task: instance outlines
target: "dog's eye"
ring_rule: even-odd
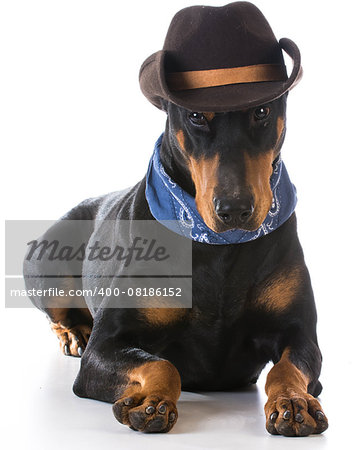
[[[256,120],[262,120],[268,117],[270,112],[270,109],[271,108],[262,106],[262,107],[257,108],[254,112],[254,115]]]
[[[207,122],[205,116],[201,113],[195,112],[193,112],[189,114],[189,120],[190,120],[192,124],[199,126],[206,126],[207,124]]]

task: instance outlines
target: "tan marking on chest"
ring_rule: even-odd
[[[145,317],[146,321],[152,324],[157,326],[173,324],[183,318],[186,312],[186,310],[182,308],[145,308],[147,309],[141,310],[141,314]]]
[[[281,312],[288,308],[299,292],[303,277],[303,266],[296,266],[277,274],[279,275],[272,276],[264,282],[260,289],[260,292],[256,300],[256,304],[263,306],[270,311]]]
[[[172,324],[180,320],[186,315],[187,309],[185,308],[170,308],[166,307],[171,301],[165,298],[159,297],[157,298],[151,298],[151,305],[157,305],[160,307],[143,308],[139,308],[138,310],[142,318],[148,323],[152,325],[159,326]]]

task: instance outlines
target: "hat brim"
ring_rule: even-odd
[[[170,91],[166,82],[165,65],[166,51],[160,51],[150,56],[143,64],[140,70],[140,87],[145,96],[157,107],[162,109],[162,99],[169,101],[177,105],[192,111],[228,112],[260,105],[274,100],[280,97],[295,86],[300,80],[302,73],[300,51],[294,42],[286,38],[279,40],[279,45],[291,58],[293,62],[293,66],[291,74],[285,81],[273,81],[233,84],[221,86],[193,89],[178,91]]]

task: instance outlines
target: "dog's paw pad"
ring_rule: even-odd
[[[175,404],[171,401],[157,396],[145,395],[138,393],[132,396],[119,399],[113,406],[113,412],[117,420],[121,423],[127,425],[132,429],[144,432],[167,432],[172,428],[176,421],[178,416],[177,410]]]

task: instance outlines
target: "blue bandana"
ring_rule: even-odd
[[[196,241],[211,244],[231,244],[242,243],[254,240],[273,231],[283,224],[292,214],[297,203],[296,188],[291,182],[284,164],[280,159],[275,163],[270,182],[273,195],[272,206],[267,216],[261,225],[256,231],[232,230],[220,233],[216,233],[205,224],[197,209],[194,198],[173,181],[165,171],[160,159],[160,149],[163,135],[157,140],[149,165],[146,178],[146,198],[151,212],[156,220],[177,233]]]

